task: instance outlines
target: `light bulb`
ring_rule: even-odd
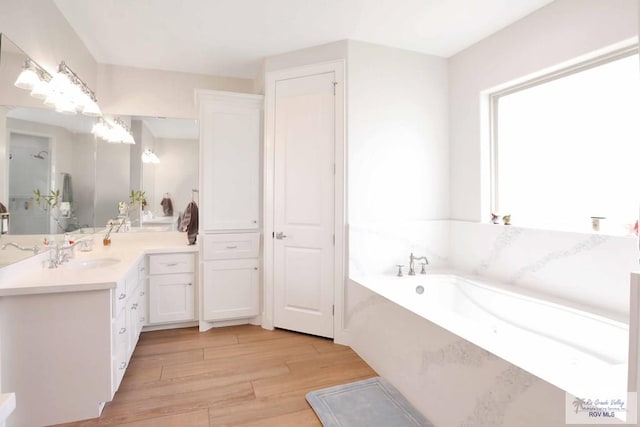
[[[39,81],[34,87],[31,92],[31,96],[38,99],[46,99],[50,91],[49,86],[47,81],[43,80],[39,80]]]
[[[53,90],[49,90],[49,92],[44,100],[44,105],[50,107],[54,108],[61,102],[60,99],[62,96],[60,93]]]
[[[16,87],[27,90],[32,90],[40,81],[40,79],[35,71],[31,68],[25,68],[20,74],[16,80],[14,84]]]
[[[92,133],[97,137],[101,139],[106,140],[108,136],[109,128],[107,124],[102,120],[100,120],[93,126],[92,131]]]
[[[59,95],[57,102],[55,105],[55,111],[64,114],[75,114],[77,113],[75,104],[71,98],[67,96],[63,95]]]
[[[52,78],[49,84],[52,91],[59,93],[64,93],[69,92],[72,84],[71,82],[65,73],[58,71]]]
[[[123,130],[123,137],[122,142],[128,144],[135,144],[135,141],[131,133],[130,133],[124,129]]]
[[[93,117],[98,117],[102,115],[101,111],[99,107],[95,101],[88,95],[85,94],[87,98],[84,106],[82,110],[82,114]]]

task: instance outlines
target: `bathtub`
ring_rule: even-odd
[[[584,396],[605,392],[627,392],[629,326],[623,319],[543,295],[538,295],[510,286],[452,273],[444,273],[401,277],[381,276],[351,277],[354,281],[399,305],[519,367],[576,396]]]

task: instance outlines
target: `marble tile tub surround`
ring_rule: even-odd
[[[512,286],[524,288],[595,308],[618,319],[627,318],[629,311],[629,273],[640,269],[637,240],[632,237],[590,233],[568,232],[449,220],[403,222],[396,225],[388,222],[352,223],[349,227],[349,277],[397,274],[396,264],[404,264],[403,273],[408,273],[408,257],[411,252],[418,256],[426,255],[429,260],[428,269],[449,268],[465,274],[480,276]]]
[[[412,252],[417,256],[426,256],[429,261],[429,268],[447,267],[448,263],[449,241],[449,228],[448,221],[410,221],[398,223],[384,222],[362,222],[350,225],[348,230],[349,240],[349,271],[360,277],[368,275],[387,274],[397,274],[397,264],[404,265],[403,270],[404,274],[408,274],[409,256]]]
[[[521,287],[548,294],[576,303],[599,308],[627,321],[629,312],[629,294],[630,272],[640,270],[637,239],[626,236],[615,236],[597,233],[584,233],[534,229],[510,226],[454,221],[449,221],[449,234],[450,238],[448,260],[452,268],[488,278],[516,287]]]
[[[349,337],[349,345],[382,376],[388,379],[411,403],[437,426],[477,427],[530,426],[560,427],[565,425],[565,396],[563,391],[525,371],[464,340],[440,327],[359,285],[349,280],[347,284],[347,306]]]

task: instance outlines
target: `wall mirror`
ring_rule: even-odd
[[[16,88],[14,83],[21,70],[27,55],[4,35],[0,33],[0,201],[9,211],[8,234],[0,234],[0,247],[8,242],[14,242],[26,247],[42,243],[45,237],[70,231],[75,233],[92,232],[105,227],[108,221],[118,216],[118,202],[128,201],[131,190],[145,191],[146,207],[139,215],[131,215],[133,230],[161,231],[177,229],[180,215],[192,199],[197,200],[198,172],[198,124],[196,120],[137,116],[122,117],[130,126],[137,144],[111,144],[95,138],[90,132],[96,119],[80,115],[65,115],[42,107],[41,101],[31,97],[28,91]],[[62,214],[59,206],[53,210],[34,202],[34,189],[44,194],[52,190],[60,191],[65,203]],[[0,251],[0,268],[30,256],[33,252],[21,251],[10,247]],[[174,212],[165,211],[169,199]]]
[[[129,120],[136,145],[112,144],[98,142],[97,148],[96,211],[96,227],[102,227],[117,214],[118,201],[128,200],[131,190],[143,190],[146,202],[143,210],[139,215],[131,215],[132,230],[140,229],[146,231],[177,231],[180,215],[192,199],[197,199],[198,178],[199,136],[198,124],[195,119],[131,116]]]
[[[4,35],[0,33],[0,203],[8,212],[0,237],[0,247],[9,242],[14,242],[25,247],[32,247],[42,243],[45,237],[66,232],[82,233],[93,232],[95,223],[95,203],[96,141],[91,132],[95,119],[81,115],[64,115],[43,107],[42,101],[31,97],[29,91],[13,86],[28,56]],[[30,256],[34,253],[10,247],[0,251],[0,267]],[[61,194],[55,206],[50,206],[44,197],[38,202],[34,190],[45,196],[50,195],[53,190]]]

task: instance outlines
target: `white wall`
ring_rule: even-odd
[[[139,120],[131,120],[131,133],[137,143],[130,146],[130,188],[134,190],[141,190],[143,181],[143,165],[141,160],[141,156],[144,149],[142,142],[142,131],[143,123]]]
[[[0,203],[3,203],[6,208],[8,204],[8,184],[9,170],[7,166],[9,159],[9,154],[8,133],[6,125],[6,116],[9,111],[8,107],[0,106]]]
[[[449,215],[449,175],[447,100],[447,64],[445,59],[413,52],[349,40],[347,70],[348,110],[348,198],[349,224],[356,224],[366,221],[399,222],[432,219],[446,219]]]
[[[134,68],[96,63],[94,58],[57,8],[53,0],[0,0],[0,30],[37,62],[50,72],[55,72],[60,61],[64,60],[96,93],[100,107],[106,114],[129,115],[140,115],[189,118],[197,117],[194,105],[194,89],[211,89],[253,93],[255,89],[253,80]]]
[[[192,197],[192,189],[198,189],[198,170],[199,146],[198,140],[178,139],[166,139],[158,138],[155,144],[155,152],[161,163],[149,166],[154,172],[155,189],[154,204],[149,207],[152,212],[162,215],[162,208],[159,204],[165,193],[169,193],[173,205],[174,215],[183,212]],[[145,169],[151,164],[144,164]]]
[[[130,190],[130,146],[127,144],[111,144],[100,140],[97,145],[96,186],[96,203],[95,207],[96,223],[96,227],[100,228],[106,226],[107,220],[118,217],[118,204],[120,201],[129,202]]]
[[[553,68],[638,35],[638,0],[558,0],[452,57],[449,61],[449,123],[451,159],[451,218],[460,220],[487,221],[489,215],[488,198],[482,195],[488,191],[488,170],[482,170],[483,163],[488,164],[488,141],[481,138],[487,135],[488,120],[484,123],[481,105],[481,92],[517,79]]]
[[[109,114],[187,118],[197,118],[197,113],[195,107],[195,89],[209,89],[249,93],[254,92],[254,81],[250,79],[244,79],[145,69],[103,64],[99,64],[98,71],[98,85],[96,91],[98,102],[104,112]]]
[[[161,199],[156,199],[156,190],[155,181],[156,167],[152,164],[142,164],[142,177],[141,187],[145,192],[145,196],[148,206],[146,210],[155,211],[157,206],[160,202]],[[136,121],[141,124],[140,140],[138,144],[142,150],[149,149],[155,152],[156,139],[144,122]]]
[[[309,48],[294,51],[265,58],[262,69],[266,72],[312,64],[337,60],[344,60],[347,56],[347,39],[339,41]],[[260,93],[264,93],[264,80],[259,78],[256,83]]]
[[[96,174],[95,160],[96,152],[96,140],[92,134],[76,134],[74,136],[72,149],[74,154],[73,169],[73,178],[72,180],[78,220],[81,226],[89,225],[91,227],[96,225],[94,217],[94,205]],[[96,224],[101,226],[104,224]]]
[[[0,0],[0,32],[5,34],[23,50],[42,66],[50,72],[55,72],[60,61],[64,60],[70,68],[80,76],[90,87],[95,88],[97,80],[97,63],[75,32],[57,8],[52,0]]]

